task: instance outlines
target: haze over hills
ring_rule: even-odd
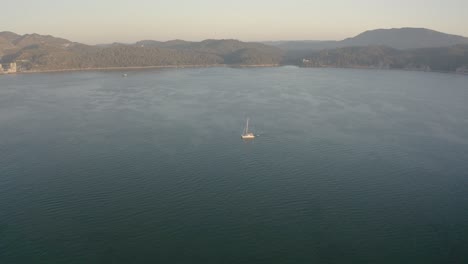
[[[448,34],[424,28],[395,28],[391,29],[379,29],[366,31],[356,36],[339,41],[312,41],[308,40],[304,41],[281,41],[265,42],[265,43],[279,47],[285,50],[317,50],[356,46],[387,46],[396,49],[408,49],[427,48],[452,46],[458,44],[468,43],[468,38],[461,36]]]
[[[180,66],[195,65],[203,66],[212,65],[270,65],[289,64],[308,67],[355,67],[408,69],[450,71],[465,70],[468,66],[468,38],[442,33],[427,29],[411,28],[383,29],[367,31],[354,37],[339,41],[266,42],[270,44],[247,42],[231,39],[216,40],[210,39],[198,42],[179,40],[166,41],[144,40],[131,44],[116,43],[103,45],[86,45],[55,37],[35,34],[20,35],[10,32],[0,32],[0,58],[3,63],[16,61],[20,71],[31,71],[125,67]]]

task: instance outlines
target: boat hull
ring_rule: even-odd
[[[241,135],[241,138],[244,139],[253,139],[256,137],[252,134],[247,134],[249,135]]]

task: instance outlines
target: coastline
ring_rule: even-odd
[[[288,64],[219,64],[209,64],[205,65],[201,64],[188,64],[186,65],[168,65],[146,66],[115,67],[101,67],[79,68],[60,69],[42,70],[36,70],[20,71],[12,73],[8,73],[0,72],[0,76],[2,75],[23,74],[46,73],[74,72],[87,71],[112,71],[133,70],[156,69],[168,69],[191,68],[214,68],[219,67],[242,68],[262,68],[275,67],[288,66]],[[364,67],[335,67],[331,66],[313,67],[307,67],[296,65],[291,65],[301,68],[322,69],[326,68],[335,69],[351,69],[374,70],[404,71],[421,72],[443,73],[447,74],[464,75],[468,75],[468,72],[446,71],[425,70],[411,69],[398,69],[386,68]]]
[[[468,75],[468,72],[447,71],[427,70],[413,69],[407,68],[409,69],[401,68],[387,68],[367,67],[343,67],[323,66],[319,67],[301,66],[297,66],[301,68],[320,69],[348,69],[365,70],[394,71],[415,72],[439,73],[447,74],[464,75]]]
[[[168,65],[146,66],[140,66],[118,67],[100,67],[78,68],[59,69],[43,70],[36,70],[20,71],[15,73],[21,74],[36,73],[47,73],[64,72],[87,71],[110,71],[129,70],[152,69],[163,69],[168,68],[166,69],[175,68],[197,68],[220,67],[225,67],[225,64],[211,64],[207,65]]]
[[[60,69],[42,70],[37,70],[19,71],[15,73],[7,73],[10,74],[18,74],[41,73],[49,73],[64,72],[87,71],[111,71],[130,70],[153,69],[163,69],[186,68],[204,68],[225,67],[240,68],[273,67],[278,67],[282,65],[278,64],[263,64],[247,65],[241,64],[237,65],[231,64],[209,64],[205,65],[201,64],[188,64],[186,65],[168,65],[146,66],[141,66],[119,67],[101,67],[79,68]]]

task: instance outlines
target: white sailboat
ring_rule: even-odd
[[[255,137],[256,136],[252,133],[248,131],[249,122],[249,118],[247,118],[246,125],[244,129],[243,134],[241,136],[242,139],[254,139]]]

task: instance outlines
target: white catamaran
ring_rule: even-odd
[[[255,137],[256,136],[252,133],[248,131],[249,122],[249,118],[247,118],[246,125],[244,129],[243,134],[241,136],[242,139],[254,139]]]

